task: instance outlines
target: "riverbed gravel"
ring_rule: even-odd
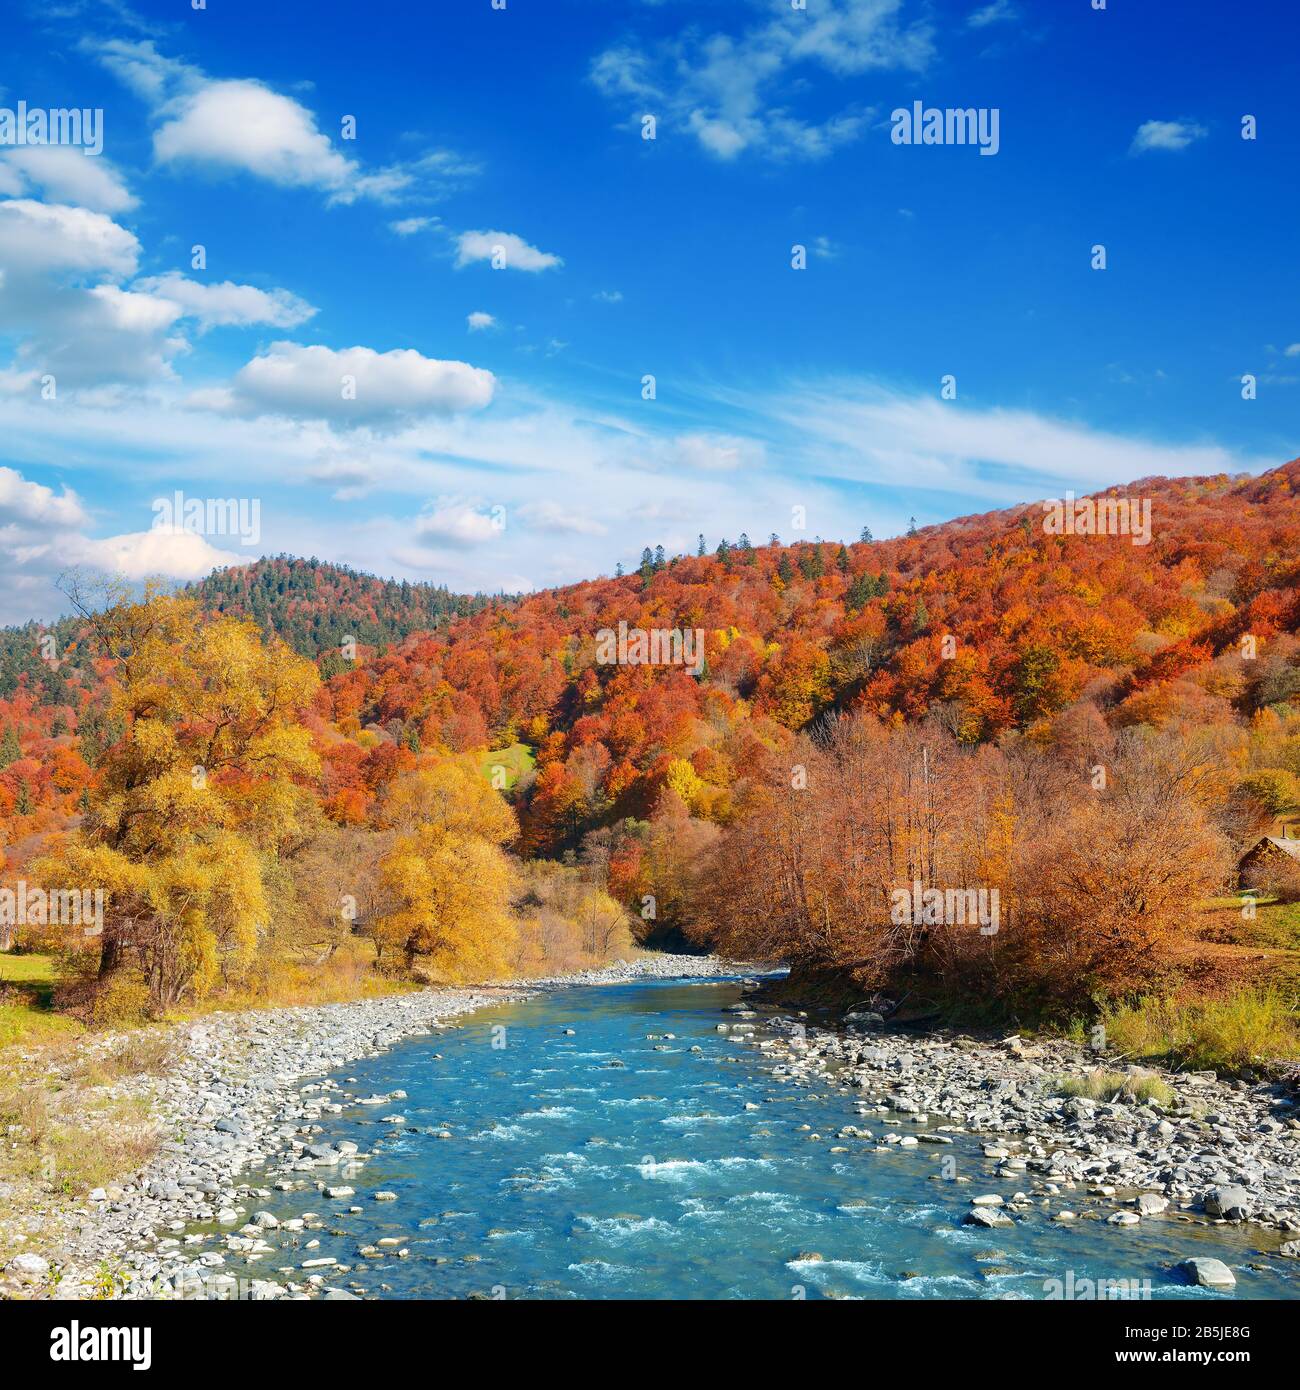
[[[954,1169],[953,1178],[1005,1189],[972,1201],[971,1221],[1011,1220],[1035,1207],[1062,1221],[1102,1218],[1119,1227],[1149,1220],[1251,1224],[1266,1254],[1300,1258],[1300,1107],[1293,1089],[1275,1082],[1221,1079],[1212,1072],[1171,1072],[1117,1063],[1066,1041],[980,1040],[955,1034],[888,1031],[874,1021],[834,1029],[810,1025],[806,1015],[761,1006],[757,1008],[732,1009],[722,1027],[752,1041],[772,1060],[774,1073],[793,1086],[844,1087],[858,1094],[859,1130],[881,1149],[911,1148],[920,1156],[967,1134],[980,1142],[983,1161],[975,1171]],[[1068,1092],[1100,1071],[1129,1077],[1138,1095],[1151,1077],[1169,1087],[1166,1102],[1137,1100],[1108,1090],[1099,1100]]]
[[[322,1115],[350,1103],[372,1104],[396,1111],[403,1095],[358,1096],[336,1083],[310,1080],[360,1059],[375,1056],[408,1037],[439,1032],[463,1014],[551,989],[630,982],[637,979],[709,977],[731,968],[717,958],[661,954],[576,973],[469,988],[444,988],[338,1004],[211,1015],[172,1029],[173,1060],[163,1075],[130,1077],[113,1087],[115,1099],[144,1098],[164,1139],[146,1168],[92,1192],[78,1208],[52,1210],[31,1224],[26,1248],[10,1260],[0,1280],[0,1295],[35,1297],[351,1297],[345,1289],[331,1287],[328,1264],[301,1260],[297,1279],[249,1277],[247,1271],[274,1253],[265,1239],[276,1219],[263,1209],[275,1192],[269,1181],[297,1185],[310,1180],[343,1198],[346,1174],[365,1160],[354,1153],[313,1142],[313,1130]],[[108,1053],[119,1039],[103,1034],[85,1043],[87,1052]],[[310,1255],[309,1228],[293,1236]],[[238,1276],[227,1272],[227,1259],[241,1268]],[[215,1228],[207,1234],[191,1232],[196,1225]]]

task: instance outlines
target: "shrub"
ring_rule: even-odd
[[[1259,1063],[1300,1057],[1300,1030],[1293,1005],[1275,988],[1241,990],[1224,998],[1181,1002],[1171,998],[1146,996],[1104,1009],[1101,1018],[1110,1047],[1127,1056],[1162,1057],[1191,1068],[1233,1072]]]
[[[1153,1101],[1163,1106],[1169,1106],[1174,1100],[1174,1091],[1163,1079],[1149,1072],[1126,1073],[1096,1069],[1081,1077],[1063,1078],[1057,1087],[1062,1095],[1111,1102],[1122,1099],[1128,1099],[1140,1104]]]

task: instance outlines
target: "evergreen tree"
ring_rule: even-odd
[[[22,755],[16,731],[13,726],[9,724],[0,738],[0,769],[7,767],[19,759]]]
[[[843,575],[848,572],[850,560],[849,554],[845,546],[841,543],[836,559],[836,566]]]
[[[706,553],[706,544],[704,535],[701,532],[698,537],[697,554],[698,557],[704,557]]]
[[[777,570],[778,576],[787,587],[792,581],[794,573],[788,551],[783,551],[779,560]]]
[[[872,543],[873,537],[869,526],[864,525],[861,530],[860,536],[860,540],[865,543]]]

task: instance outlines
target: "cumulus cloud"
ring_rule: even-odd
[[[328,420],[340,425],[389,425],[425,414],[448,414],[479,409],[491,402],[496,382],[491,372],[460,362],[427,358],[411,348],[381,353],[364,346],[338,350],[279,341],[241,368],[223,393],[194,393],[192,403],[242,414],[265,414]]]
[[[212,284],[191,280],[174,271],[164,275],[136,281],[135,288],[173,303],[179,307],[185,317],[196,319],[201,327],[264,325],[281,328],[294,328],[316,315],[317,309],[283,288],[269,291],[228,281]]]
[[[840,77],[855,77],[876,69],[921,70],[933,52],[931,25],[923,21],[902,21],[903,0],[824,0],[817,13],[786,11],[743,28],[738,33],[706,32],[694,26],[675,38],[643,48],[624,43],[603,51],[593,62],[590,76],[600,90],[638,121],[646,110],[662,113],[670,126],[688,130],[707,153],[724,162],[751,151],[773,158],[821,158],[865,131],[869,112],[852,106],[824,120],[810,120],[789,108],[809,67],[817,67]]]
[[[204,577],[215,568],[248,563],[248,556],[215,548],[205,537],[195,532],[159,528],[100,539],[83,539],[69,550],[76,563],[137,581],[156,575],[188,581]]]
[[[0,526],[16,525],[67,528],[83,526],[89,520],[77,496],[65,488],[61,494],[56,494],[52,489],[28,480],[12,468],[0,465]]]
[[[154,151],[160,162],[196,162],[245,170],[279,184],[343,189],[358,167],[337,151],[317,127],[314,116],[297,102],[250,79],[211,82],[184,98],[174,116],[164,122],[154,135]]]
[[[0,263],[8,274],[17,271],[32,273],[102,273],[117,277],[134,273],[141,247],[135,236],[103,214],[83,208],[17,199],[0,202]]]
[[[19,623],[50,613],[59,603],[54,581],[67,569],[83,568],[107,572],[136,581],[154,574],[184,580],[199,578],[218,566],[247,562],[247,557],[218,550],[197,534],[172,534],[155,531],[95,538],[86,533],[93,522],[78,496],[65,487],[61,493],[28,479],[14,469],[0,466],[0,570],[6,577],[0,588],[0,623]]]
[[[1183,119],[1174,121],[1148,120],[1139,127],[1134,137],[1130,152],[1136,154],[1151,151],[1181,151],[1208,134],[1206,128],[1192,120]]]
[[[21,199],[0,203],[0,264],[5,268],[0,284],[0,330],[19,339],[12,365],[29,383],[46,374],[54,375],[56,389],[90,387],[107,383],[143,383],[171,375],[170,360],[187,349],[185,340],[171,331],[183,310],[175,303],[123,288],[117,283],[134,272],[141,250],[136,237],[103,214],[86,209]]]
[[[246,173],[281,186],[316,189],[327,194],[330,204],[348,204],[364,198],[389,203],[416,191],[427,194],[442,191],[457,178],[475,172],[475,167],[447,150],[433,149],[413,160],[369,170],[345,153],[319,126],[315,115],[302,103],[253,78],[213,78],[198,67],[161,54],[152,41],[115,40],[90,46],[103,64],[149,105],[156,124],[153,139],[155,157],[160,164],[207,170],[213,173]]]
[[[506,268],[530,272],[537,272],[564,264],[559,256],[539,250],[515,234],[497,231],[466,231],[457,236],[457,252],[456,267],[460,268],[478,261],[492,261]]]
[[[421,545],[434,547],[447,546],[460,549],[480,546],[496,538],[503,528],[491,515],[463,502],[450,501],[437,505],[419,515],[414,528],[415,539]]]
[[[482,331],[495,326],[497,321],[493,315],[484,311],[474,311],[467,315],[467,326],[470,331]]]
[[[72,204],[98,212],[115,213],[131,210],[138,203],[111,162],[102,156],[88,157],[78,149],[68,146],[37,146],[11,147],[0,151],[0,192],[16,195],[37,188],[47,197],[59,203]]]

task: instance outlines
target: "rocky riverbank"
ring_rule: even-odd
[[[146,1169],[95,1191],[77,1208],[54,1208],[27,1220],[21,1252],[10,1261],[0,1282],[0,1295],[72,1297],[244,1296],[249,1297],[352,1297],[343,1290],[330,1290],[326,1274],[307,1271],[296,1280],[238,1279],[224,1272],[230,1253],[254,1259],[272,1253],[264,1238],[276,1218],[257,1208],[274,1196],[269,1180],[284,1188],[323,1179],[328,1189],[342,1193],[349,1165],[364,1162],[364,1156],[312,1142],[313,1127],[323,1114],[343,1109],[343,1102],[395,1106],[402,1094],[355,1098],[337,1084],[309,1081],[413,1036],[438,1032],[472,1010],[571,985],[618,984],[642,978],[707,977],[729,971],[717,958],[657,955],[566,976],[532,979],[476,988],[440,989],[342,1004],[214,1015],[170,1029],[171,1061],[161,1075],[129,1077],[113,1086],[114,1098],[144,1100],[163,1139]],[[101,1055],[113,1049],[115,1038],[88,1039],[84,1049]],[[195,1225],[214,1227],[214,1233],[191,1233]],[[310,1251],[310,1228],[300,1242]]]
[[[953,1172],[954,1181],[980,1184],[965,1220],[974,1225],[1007,1225],[1035,1208],[1059,1222],[1103,1219],[1119,1227],[1149,1220],[1254,1223],[1260,1230],[1262,1252],[1300,1258],[1300,1104],[1282,1086],[1221,1080],[1212,1073],[1171,1073],[1118,1065],[1130,1084],[1097,1100],[1080,1094],[1108,1063],[1087,1050],[1065,1042],[1029,1042],[1016,1036],[992,1043],[944,1033],[921,1035],[885,1031],[872,1016],[849,1024],[844,1032],[810,1026],[804,1015],[741,1004],[719,1028],[749,1038],[775,1062],[774,1072],[795,1086],[842,1086],[862,1093],[857,1108],[865,1123],[824,1139],[869,1140],[881,1149],[913,1148],[920,1153],[951,1145],[958,1133],[983,1137],[981,1172]],[[1197,1282],[1223,1281],[1224,1269],[1188,1270]]]

